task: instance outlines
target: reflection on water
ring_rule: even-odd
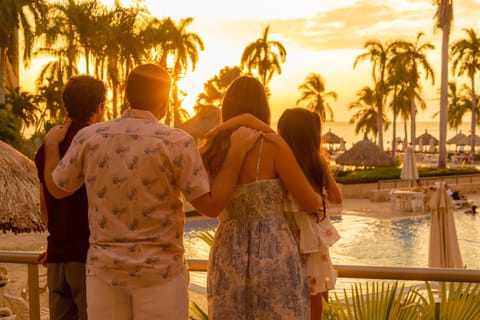
[[[341,235],[341,239],[331,248],[331,256],[334,264],[400,267],[428,267],[429,217],[425,216],[416,218],[403,218],[388,220],[380,220],[363,216],[347,215],[332,218],[333,223]],[[458,238],[464,264],[469,269],[480,269],[480,217],[465,214],[461,212],[455,212],[455,219]],[[193,221],[188,221],[186,225],[185,240],[186,254],[187,258],[208,259],[209,246],[196,236],[196,232],[202,230],[210,230],[217,225],[216,219],[200,219]],[[206,274],[199,273],[192,276],[192,282],[204,286]],[[337,287],[342,287],[349,283],[347,279],[339,279]]]

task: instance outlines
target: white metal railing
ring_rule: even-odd
[[[339,277],[348,278],[373,279],[406,280],[431,281],[465,282],[474,283],[480,283],[480,270],[454,269],[430,268],[385,267],[373,266],[335,265]],[[38,277],[38,260],[40,253],[36,252],[22,252],[0,251],[0,263],[28,264],[28,288],[30,311],[30,320],[40,320],[39,284]],[[196,271],[207,272],[207,260],[189,259],[188,262],[190,271]]]

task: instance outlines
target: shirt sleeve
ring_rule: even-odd
[[[52,177],[55,184],[61,189],[67,192],[74,192],[80,188],[84,183],[83,167],[85,150],[87,145],[85,142],[85,132],[80,130],[73,140],[69,148],[52,173]]]
[[[208,175],[199,152],[192,138],[188,136],[186,140],[178,145],[179,148],[176,162],[177,180],[178,184],[187,201],[192,201],[205,194],[210,192],[210,184]]]

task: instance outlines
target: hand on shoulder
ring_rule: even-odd
[[[50,145],[57,144],[61,143],[64,139],[67,132],[72,122],[72,120],[68,118],[67,118],[66,122],[62,125],[57,125],[50,129],[46,134],[44,140],[46,145]]]

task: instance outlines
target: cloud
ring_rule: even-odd
[[[433,28],[433,19],[434,9],[433,5],[428,5],[429,11],[417,5],[396,7],[394,1],[358,1],[353,5],[320,13],[309,19],[283,20],[275,20],[271,22],[272,30],[281,35],[283,41],[293,46],[305,49],[318,50],[357,49],[363,47],[364,42],[369,39],[378,39],[382,41],[394,40],[400,37],[413,39],[419,31],[430,32]]]

